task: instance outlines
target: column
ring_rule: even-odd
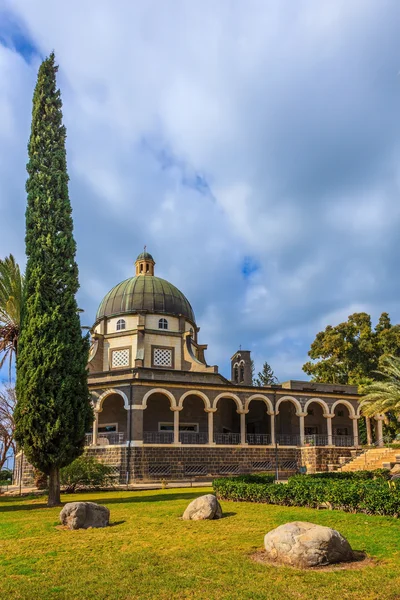
[[[307,414],[306,412],[302,412],[300,413],[296,413],[299,418],[300,432],[300,445],[302,446],[304,445],[305,429],[305,416],[307,416]]]
[[[330,413],[322,415],[327,419],[327,446],[331,446],[333,445],[332,426],[332,420],[335,415],[333,414],[335,413]]]
[[[359,445],[358,422],[358,416],[354,416],[356,417],[351,417],[353,424],[353,444],[354,446],[358,446]]]
[[[208,414],[208,445],[215,445],[214,438],[214,424],[213,415],[215,411],[216,413],[216,409],[205,409]]]
[[[97,445],[98,433],[98,429],[99,413],[95,409],[94,413],[93,430],[93,434],[92,443],[95,447]]]
[[[174,417],[174,436],[173,441],[174,445],[176,445],[180,444],[179,437],[179,413],[181,409],[182,408],[176,407],[170,409],[173,411]]]
[[[270,415],[271,442],[271,445],[275,445],[275,416],[274,412],[269,412],[268,410],[268,415]]]
[[[371,422],[370,417],[365,417],[366,429],[367,439],[367,443],[368,445],[372,445],[372,439]]]
[[[245,445],[247,444],[246,439],[246,414],[250,411],[246,410],[248,411],[237,411],[240,415],[240,427],[241,445]]]
[[[129,406],[126,408],[127,416],[127,423],[126,436],[126,440],[124,441],[130,441],[129,439],[129,435],[132,439],[132,432],[131,413],[131,406]]]
[[[132,445],[142,445],[144,438],[143,424],[144,416],[144,410],[142,405],[133,404],[130,411],[132,420],[131,439]]]
[[[382,416],[375,416],[376,423],[377,427],[377,440],[378,446],[384,446],[383,435],[383,423],[384,417]]]

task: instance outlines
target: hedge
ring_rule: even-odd
[[[351,472],[324,472],[312,474],[300,475],[293,476],[289,479],[293,479],[293,477],[299,478],[320,479],[339,480],[337,479],[345,480],[365,480],[378,479],[389,480],[391,477],[391,473],[389,469],[379,468],[381,469],[369,470],[363,470]]]
[[[336,479],[312,478],[308,476],[297,476],[289,479],[288,483],[247,483],[235,477],[215,479],[212,485],[218,498],[228,500],[258,502],[287,506],[299,506],[313,508],[323,507],[351,512],[362,512],[367,514],[384,515],[396,517],[400,516],[400,482],[389,482],[382,479]]]

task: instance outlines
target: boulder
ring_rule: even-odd
[[[211,494],[207,494],[199,497],[190,503],[183,514],[183,520],[209,520],[222,518],[222,509],[215,495]]]
[[[304,568],[327,565],[335,563],[349,561],[354,558],[353,552],[347,540],[337,531],[328,527],[322,526],[307,522],[296,521],[279,526],[265,535],[264,542],[267,558],[278,563]]]
[[[72,502],[66,504],[60,512],[60,517],[61,523],[71,529],[86,529],[91,527],[96,528],[105,527],[109,525],[110,510],[106,507],[92,502]]]

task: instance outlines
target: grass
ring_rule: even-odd
[[[322,511],[245,503],[221,502],[226,518],[216,521],[188,522],[178,519],[189,502],[202,493],[210,493],[208,488],[185,491],[172,490],[78,494],[63,497],[64,501],[87,500],[103,503],[110,508],[113,526],[106,529],[70,531],[57,528],[59,509],[47,509],[42,498],[14,498],[0,497],[0,598],[15,599],[73,599],[120,600],[125,599],[156,600],[173,599],[308,600],[387,600],[400,598],[400,522],[391,518],[347,514],[337,511]],[[353,571],[307,572],[259,564],[250,559],[251,554],[262,547],[265,533],[282,523],[294,520],[306,520],[336,528],[346,536],[354,549],[365,551],[377,560],[377,564]]]

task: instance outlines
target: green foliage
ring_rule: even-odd
[[[3,469],[1,470],[0,471],[0,485],[8,485],[12,483],[13,472],[9,469]]]
[[[29,146],[28,178],[26,186],[28,197],[26,216],[26,246],[27,262],[22,309],[22,320],[17,359],[17,376],[16,439],[24,449],[28,461],[47,475],[68,464],[83,452],[85,434],[93,419],[89,398],[86,367],[88,354],[88,340],[82,336],[75,295],[78,289],[78,271],[75,259],[76,249],[68,190],[65,143],[66,131],[62,123],[61,98],[56,86],[56,67],[53,53],[40,67],[33,99],[32,124]]]
[[[308,354],[312,360],[303,365],[303,370],[317,382],[361,385],[370,383],[372,379],[380,378],[375,372],[379,369],[385,357],[392,355],[400,357],[400,325],[392,325],[388,314],[383,312],[374,330],[372,329],[371,318],[367,313],[356,313],[348,317],[347,321],[334,327],[330,325],[323,331],[318,333]]]
[[[323,506],[348,512],[362,512],[368,514],[384,515],[396,517],[400,516],[400,482],[386,481],[384,477],[365,476],[358,478],[353,476],[347,477],[325,477],[295,476],[288,479],[288,484],[278,483],[246,483],[233,477],[213,480],[213,488],[218,498],[228,500],[258,502],[288,506],[300,506],[312,508]]]
[[[77,489],[88,488],[103,487],[109,485],[111,478],[112,468],[104,464],[92,456],[82,455],[76,459],[69,465],[61,469],[60,474],[60,484],[65,487],[65,493],[74,493]]]
[[[384,357],[381,362],[382,370],[380,374],[383,380],[373,382],[363,387],[362,410],[363,414],[370,416],[381,413],[390,415],[395,417],[392,421],[392,428],[391,433],[396,433],[398,424],[396,419],[400,414],[400,358],[396,357]]]
[[[11,369],[13,360],[16,356],[21,322],[21,312],[23,297],[24,278],[21,274],[20,269],[13,256],[11,254],[3,260],[0,259],[0,370],[8,357],[9,363],[9,377],[11,381]]]
[[[260,387],[268,386],[272,384],[277,384],[278,381],[270,365],[265,361],[263,365],[262,371],[258,373],[258,377],[256,378],[253,377],[253,382],[255,386]]]

